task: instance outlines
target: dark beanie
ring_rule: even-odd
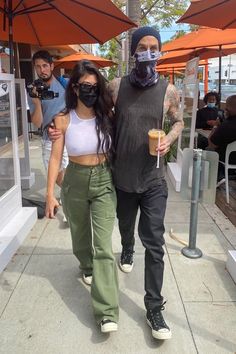
[[[161,50],[161,40],[159,32],[153,28],[148,26],[143,26],[145,27],[141,27],[134,31],[132,35],[131,46],[131,56],[133,56],[136,50],[138,44],[141,39],[146,36],[152,36],[156,38],[158,40],[159,44],[159,50]]]

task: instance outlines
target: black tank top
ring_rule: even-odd
[[[163,106],[167,85],[166,81],[159,79],[155,85],[145,88],[139,88],[132,85],[129,80],[129,76],[125,76],[121,80],[117,101],[115,107],[115,148],[116,154],[114,164],[114,181],[117,188],[127,192],[141,193],[157,184],[159,179],[164,177],[164,158],[160,158],[160,168],[156,168],[157,157],[149,155],[148,138],[148,131],[153,128],[162,128],[163,118]]]

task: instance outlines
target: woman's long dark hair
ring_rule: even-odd
[[[107,88],[105,79],[94,64],[87,60],[83,60],[74,66],[68,85],[66,89],[65,98],[66,103],[65,114],[69,113],[71,109],[76,109],[78,102],[78,98],[76,94],[74,89],[75,85],[79,83],[80,78],[87,74],[91,75],[95,75],[97,78],[98,94],[98,98],[93,108],[95,112],[96,116],[96,126],[98,141],[97,154],[101,146],[103,152],[111,163],[112,157],[112,142],[113,138],[112,119],[112,110],[113,104],[111,96]],[[101,143],[100,134],[101,132],[104,137],[103,141]]]

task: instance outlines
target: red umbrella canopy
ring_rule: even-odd
[[[187,62],[169,63],[170,64],[163,63],[159,63],[159,60],[156,69],[157,71],[168,70],[185,70]],[[205,60],[200,60],[199,62],[199,66],[207,65],[209,63]]]
[[[201,59],[206,59],[222,56],[226,56],[230,54],[236,53],[236,45],[224,45],[221,50],[221,53],[219,53],[219,48],[218,46],[193,49],[183,50],[174,51],[170,51],[169,53],[163,55],[158,61],[158,65],[165,64],[177,63],[186,62],[191,59],[195,57],[199,57]]]
[[[162,46],[162,51],[168,51],[199,48],[205,47],[216,46],[231,44],[236,44],[236,29],[230,29],[224,30],[209,28],[200,28],[199,30],[189,33]]]
[[[194,24],[198,25],[224,29],[229,28],[236,28],[236,0],[192,0],[190,5],[188,9],[184,14],[177,22],[180,23],[180,22]]]
[[[34,44],[41,46],[63,44],[68,44],[103,43],[112,38],[136,25],[126,16],[109,0],[10,0],[0,0],[0,40],[7,40],[9,31],[9,18],[13,16],[13,41]],[[12,8],[9,7],[12,1]]]
[[[113,65],[117,65],[116,63],[110,60],[97,56],[91,55],[93,54],[81,53],[75,53],[73,54],[60,59],[55,62],[55,66],[57,67],[59,66],[68,69],[72,69],[76,63],[77,63],[82,60],[89,60],[93,62],[96,65],[101,68],[106,67],[112,66]]]

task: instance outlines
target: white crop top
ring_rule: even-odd
[[[93,154],[97,154],[98,138],[96,128],[96,117],[88,119],[82,119],[76,114],[75,110],[71,110],[69,114],[70,121],[65,134],[65,145],[69,156],[77,156]],[[100,133],[101,145],[99,149],[98,153],[103,153],[102,148],[102,144],[104,137],[102,133]],[[104,148],[104,152],[106,152],[105,147]]]

